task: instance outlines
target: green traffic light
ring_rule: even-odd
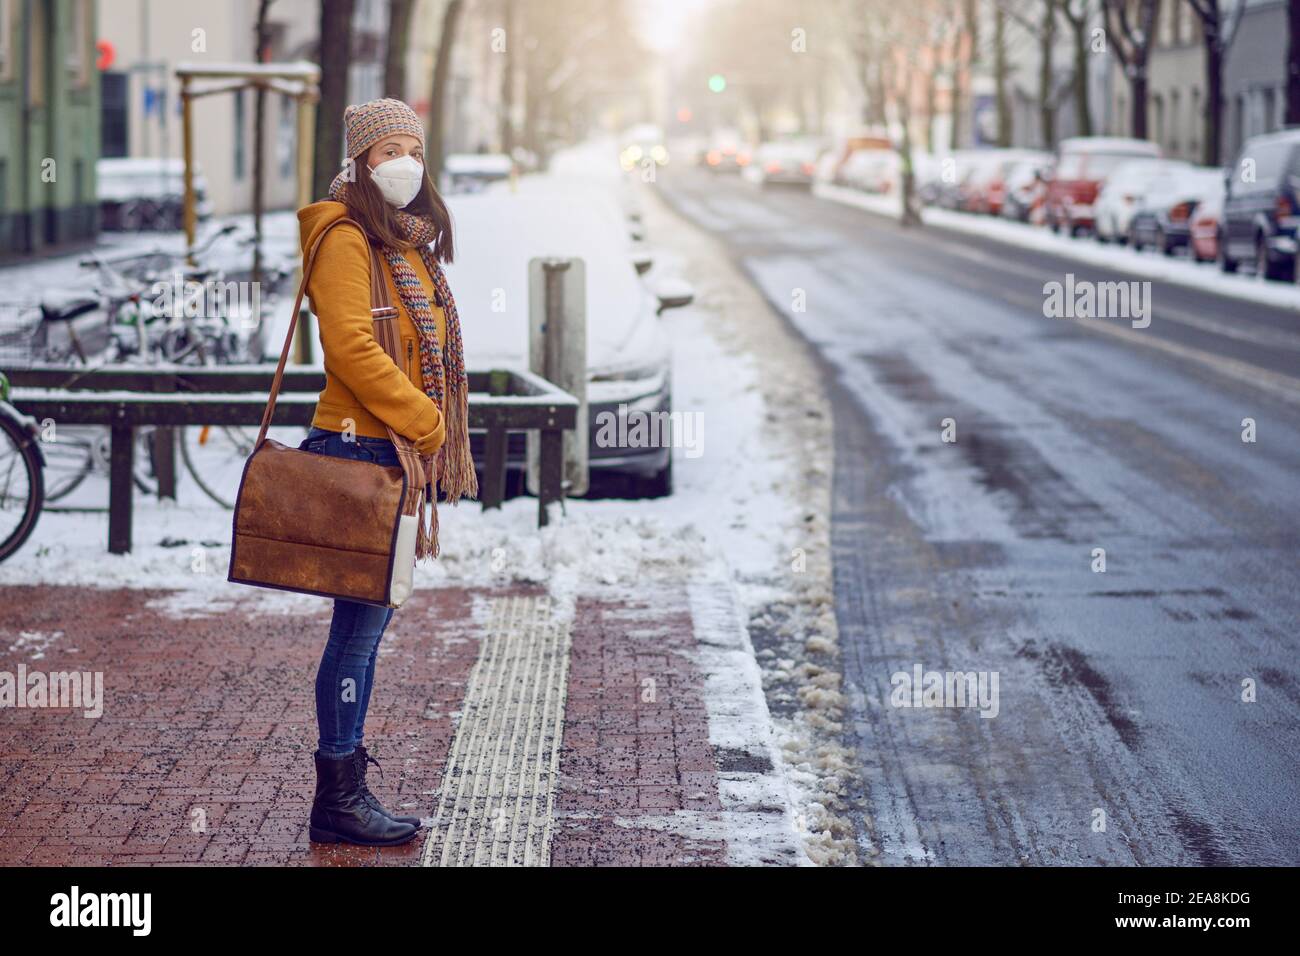
[[[720,93],[724,91],[726,87],[726,82],[725,77],[720,74],[714,74],[709,78],[708,83],[709,89],[715,93]]]

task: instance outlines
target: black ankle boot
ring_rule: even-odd
[[[406,843],[418,833],[418,827],[408,823],[400,823],[371,808],[360,793],[355,758],[331,759],[316,751],[314,755],[317,778],[316,792],[310,816],[309,836],[312,841],[327,843],[346,842],[366,846],[391,846]]]
[[[394,814],[385,808],[374,794],[369,790],[366,780],[367,764],[372,763],[379,768],[382,775],[382,768],[377,760],[370,756],[364,745],[358,744],[354,751],[353,758],[356,764],[359,781],[359,789],[363,798],[370,807],[380,813],[398,822],[411,824],[419,827],[421,823],[420,817]]]

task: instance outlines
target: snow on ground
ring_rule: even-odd
[[[1085,263],[1152,280],[1168,281],[1223,296],[1274,307],[1300,311],[1300,286],[1274,281],[1265,281],[1248,274],[1224,274],[1215,263],[1199,263],[1186,258],[1164,256],[1153,250],[1140,252],[1127,247],[1101,244],[1091,237],[1076,238],[1024,223],[936,208],[925,208],[921,216],[925,224],[977,235],[1031,250],[1055,254]],[[897,218],[902,210],[897,196],[881,196],[829,184],[817,184],[813,193],[822,198],[863,209],[881,215]]]
[[[579,592],[633,590],[646,578],[683,580],[698,604],[704,582],[727,581],[744,619],[765,632],[759,659],[768,694],[787,694],[798,702],[792,716],[777,720],[774,740],[761,675],[710,671],[709,659],[724,643],[701,653],[707,681],[726,684],[726,734],[767,749],[780,776],[768,775],[747,792],[742,781],[735,784],[735,805],[773,798],[774,780],[794,812],[774,816],[773,825],[796,829],[810,860],[820,863],[855,862],[852,829],[834,810],[848,768],[836,741],[840,718],[838,656],[830,577],[828,517],[831,444],[829,410],[813,369],[788,330],[714,244],[647,196],[643,212],[658,253],[647,282],[685,273],[697,288],[697,304],[662,316],[673,350],[674,409],[700,415],[703,453],[692,457],[674,448],[675,494],[660,500],[569,500],[550,526],[538,530],[536,500],[522,497],[486,513],[474,502],[440,508],[442,556],[417,568],[417,586],[530,582],[546,585],[561,619],[570,615]],[[320,606],[321,598],[231,585],[227,581],[231,514],[206,498],[182,469],[175,504],[136,495],[133,553],[117,557],[106,552],[107,514],[97,510],[46,511],[22,551],[0,566],[0,584],[50,584],[157,589],[156,605],[181,618],[220,614],[229,607],[256,602],[261,609],[289,613]],[[92,510],[107,503],[107,482],[95,473],[65,503]],[[742,630],[730,653],[755,653]],[[791,570],[797,554],[805,554],[806,570]]]

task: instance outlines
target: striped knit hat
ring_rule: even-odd
[[[354,157],[362,154],[387,135],[396,133],[414,136],[423,144],[425,131],[422,123],[416,113],[405,103],[396,99],[384,98],[357,105],[348,105],[344,111],[345,141],[345,156]]]

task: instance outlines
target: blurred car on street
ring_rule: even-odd
[[[1046,181],[1050,173],[1052,156],[1044,153],[1031,158],[1018,160],[1005,174],[1005,193],[1001,214],[1005,218],[1023,222],[1033,222],[1041,212],[1046,192]]]
[[[445,194],[472,193],[481,191],[492,183],[508,179],[514,170],[514,164],[510,156],[503,154],[481,153],[461,153],[448,155],[445,160],[441,180],[441,191]]]
[[[714,131],[710,138],[708,146],[704,153],[704,164],[710,171],[737,173],[749,165],[752,159],[752,151],[735,130],[725,128]]]
[[[1138,251],[1151,245],[1165,255],[1189,246],[1191,219],[1196,209],[1207,197],[1222,192],[1222,171],[1216,168],[1188,166],[1159,177],[1151,182],[1130,222],[1129,231],[1130,245]]]
[[[631,171],[644,161],[653,163],[657,166],[665,166],[670,161],[662,130],[654,124],[642,123],[630,127],[622,136],[623,147],[620,153],[620,162],[624,171]]]
[[[1101,187],[1117,167],[1130,160],[1140,158],[1160,158],[1159,146],[1151,142],[1129,138],[1096,136],[1067,138],[1060,143],[1045,198],[1045,222],[1051,229],[1074,235],[1093,228],[1095,221],[1094,205]]]
[[[1050,160],[1050,155],[1043,152],[1012,149],[998,149],[981,158],[964,185],[963,207],[966,211],[997,216],[1001,214],[1007,194],[1007,178],[1011,171],[1021,164],[1026,162],[1042,164]]]
[[[1198,203],[1192,213],[1189,229],[1191,257],[1196,261],[1211,262],[1218,260],[1218,238],[1223,206],[1224,188],[1221,176],[1216,188]]]
[[[648,447],[603,446],[596,441],[603,412],[617,419],[672,411],[670,344],[660,312],[689,303],[693,296],[678,284],[651,287],[639,277],[630,258],[632,246],[626,234],[624,213],[613,197],[589,185],[548,179],[534,189],[525,179],[518,194],[499,189],[485,194],[450,196],[448,203],[457,225],[458,258],[446,270],[460,301],[504,302],[504,308],[479,310],[475,321],[464,326],[465,349],[479,364],[529,367],[529,260],[538,257],[576,257],[585,263],[588,384],[589,466],[592,472],[630,479],[635,493],[652,498],[672,491],[671,448],[662,444]],[[508,435],[507,470],[519,474],[525,469],[525,433]],[[470,435],[476,458],[482,453],[483,435]],[[557,233],[557,221],[566,225]]]
[[[1256,276],[1293,282],[1297,252],[1297,227],[1300,223],[1300,130],[1292,130],[1254,137],[1246,141],[1234,162],[1225,172],[1225,192],[1219,240],[1219,261],[1223,272],[1235,272],[1242,261],[1253,261]]]
[[[754,161],[742,172],[746,179],[760,186],[775,185],[811,186],[816,168],[816,161],[819,150],[818,144],[812,141],[777,141],[761,144],[754,153]]]
[[[1099,191],[1093,206],[1094,221],[1093,226],[1094,237],[1099,241],[1126,244],[1130,237],[1129,227],[1133,216],[1140,208],[1148,192],[1159,179],[1193,168],[1189,163],[1145,157],[1128,160],[1115,167]]]

